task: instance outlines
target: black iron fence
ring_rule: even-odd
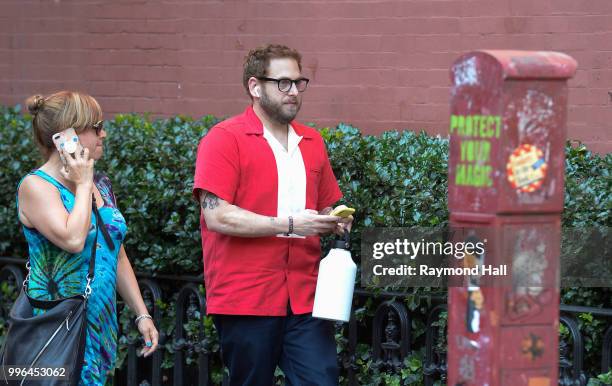
[[[413,351],[425,348],[422,370],[422,383],[428,386],[440,381],[444,383],[446,376],[446,342],[445,323],[440,323],[441,317],[446,311],[446,296],[439,294],[430,294],[426,313],[411,311],[403,300],[407,293],[400,292],[385,292],[375,293],[361,289],[356,289],[352,318],[349,323],[341,329],[345,346],[337,358],[343,375],[350,385],[359,385],[358,374],[359,369],[358,346],[366,344],[370,353],[371,365],[382,372],[400,373],[405,365],[405,360]],[[157,325],[161,325],[163,314],[161,305],[171,299],[175,306],[175,323],[172,335],[168,337],[162,330],[160,338],[162,348],[146,360],[137,355],[141,342],[136,338],[127,338],[127,356],[121,368],[115,373],[114,385],[215,385],[211,377],[211,363],[221,363],[217,351],[213,349],[214,342],[205,332],[203,320],[206,310],[206,301],[200,288],[202,276],[154,276],[139,273],[138,280],[145,302]],[[559,386],[586,386],[589,375],[584,370],[585,345],[576,315],[590,314],[605,321],[606,325],[601,352],[601,373],[607,373],[612,367],[612,309],[605,309],[561,304],[560,322],[568,329],[570,339],[561,339],[559,350]],[[0,258],[0,288],[19,288],[24,279],[25,260],[17,258]],[[413,339],[413,322],[420,319],[425,326],[424,339]],[[374,311],[373,315],[356,316],[354,312],[367,302],[371,302]],[[170,347],[174,365],[170,368],[162,368],[165,347]],[[11,299],[0,298],[0,317],[5,318],[11,306]],[[198,331],[195,335],[186,331],[185,325],[194,322]],[[413,347],[414,341],[421,342],[420,347]]]

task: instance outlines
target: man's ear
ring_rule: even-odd
[[[252,97],[261,97],[261,90],[260,85],[257,84],[257,80],[253,77],[251,77],[248,82],[249,88],[250,93]]]

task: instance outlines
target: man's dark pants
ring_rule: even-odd
[[[273,386],[273,376],[277,365],[284,371],[287,386],[303,386],[308,385],[327,386],[338,385],[338,373],[336,347],[333,323],[315,318],[309,314],[295,315],[290,313],[286,317],[266,316],[213,315],[213,320],[219,334],[223,361],[225,366],[229,369],[231,386]]]

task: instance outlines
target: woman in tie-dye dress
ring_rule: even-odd
[[[96,233],[96,219],[92,209],[92,194],[112,242],[107,242],[100,231],[97,240],[94,279],[91,285],[92,291],[88,301],[87,316],[88,321],[84,362],[79,385],[104,385],[115,367],[117,340],[116,292],[118,292],[132,310],[138,315],[137,325],[147,345],[142,349],[146,357],[157,348],[158,334],[144,303],[130,263],[122,245],[127,229],[126,222],[118,209],[108,176],[94,172],[94,161],[102,156],[105,131],[102,125],[102,111],[93,97],[82,93],[63,91],[45,97],[33,95],[26,103],[31,114],[35,140],[46,162],[23,178],[19,186],[17,200],[18,215],[29,247],[30,277],[28,285],[29,295],[37,299],[50,300],[68,297],[84,292],[89,262]],[[71,155],[64,151],[60,154],[56,149],[52,139],[53,134],[74,127],[83,150]]]

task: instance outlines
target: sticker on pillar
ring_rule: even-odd
[[[543,355],[544,348],[544,344],[542,338],[532,333],[530,333],[528,337],[523,338],[521,344],[521,350],[524,356],[531,360],[535,360]]]
[[[551,386],[551,382],[550,378],[546,377],[532,377],[534,378],[529,378],[528,382],[528,386]]]
[[[484,300],[484,296],[480,288],[480,275],[468,275],[468,297],[466,321],[467,330],[472,333],[478,333],[480,330],[480,320],[483,308]],[[465,268],[469,268],[482,267],[484,264],[485,256],[484,252],[480,254],[468,254],[464,257],[463,264]],[[466,242],[470,242],[476,244],[480,242],[480,240],[477,236],[472,234],[466,238]],[[480,268],[477,272],[483,272]]]
[[[482,292],[479,287],[470,287],[468,290],[467,320],[466,319],[468,332],[474,333],[478,333],[480,330],[480,322],[481,312],[483,307],[484,301],[484,296]]]
[[[513,188],[523,192],[532,192],[540,188],[547,173],[548,166],[543,156],[542,150],[535,146],[530,144],[523,144],[514,150],[510,156],[506,165],[507,175],[507,179]]]

